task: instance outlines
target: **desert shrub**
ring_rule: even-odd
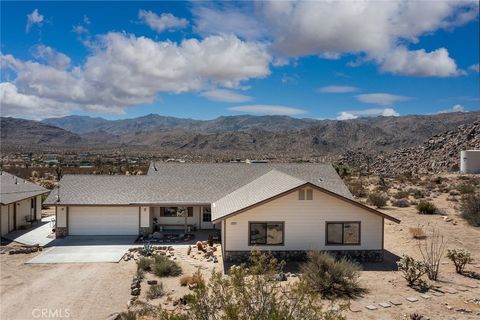
[[[402,190],[397,192],[392,196],[396,199],[401,199],[408,198],[409,196],[409,192],[407,191]]]
[[[418,239],[424,239],[426,238],[426,234],[423,228],[419,226],[417,227],[411,227],[409,230],[413,238]]]
[[[201,274],[202,273],[197,272],[192,275],[191,276],[187,275],[181,277],[179,281],[180,281],[181,286],[194,285],[198,285],[203,282],[203,278]]]
[[[328,253],[322,252],[314,251],[309,253],[308,257],[308,261],[301,266],[302,275],[308,285],[318,292],[324,297],[328,298],[343,297],[355,297],[365,291],[359,287],[358,280],[360,268],[359,265],[345,258],[337,259]]]
[[[435,226],[431,231],[431,232],[424,241],[418,241],[418,247],[423,259],[423,262],[426,268],[427,273],[429,280],[437,280],[439,274],[440,262],[443,257],[445,250],[446,242],[443,236]]]
[[[354,182],[350,182],[346,185],[348,186],[350,192],[356,197],[362,198],[367,196],[367,191],[362,182],[360,181],[356,181]]]
[[[462,217],[467,220],[468,223],[474,226],[480,226],[480,194],[471,194],[463,197],[461,205]]]
[[[333,164],[333,166],[339,176],[342,178],[349,176],[352,174],[352,169],[348,166],[344,164]]]
[[[379,193],[370,193],[368,197],[368,202],[378,208],[380,208],[384,207],[387,203],[388,198],[383,194]]]
[[[392,204],[393,206],[398,207],[409,207],[410,205],[410,201],[408,199],[402,198],[404,199],[398,199],[393,201]]]
[[[137,259],[137,270],[148,271],[152,270],[151,269],[151,266],[153,262],[153,259],[145,257],[141,257],[138,261]]]
[[[125,311],[120,313],[119,312],[118,319],[121,320],[136,320],[137,318],[137,313],[136,313],[133,311]]]
[[[169,259],[165,256],[161,255],[156,255],[158,256],[154,256],[154,261],[152,265],[152,270],[154,274],[160,277],[177,276],[181,274],[182,270],[179,264],[176,262]]]
[[[149,289],[146,294],[146,298],[149,300],[150,300],[162,297],[165,293],[163,283],[160,282],[159,284],[151,285]]]
[[[424,198],[428,195],[422,190],[420,189],[414,189],[412,188],[408,191],[410,195],[412,195],[415,199],[419,199]]]
[[[474,261],[471,257],[471,253],[466,250],[462,249],[455,249],[451,250],[447,250],[447,256],[454,264],[456,269],[456,273],[463,274],[465,266]]]
[[[435,214],[437,213],[437,209],[435,205],[433,203],[426,201],[422,200],[416,205],[417,209],[420,214]]]
[[[428,318],[426,318],[422,315],[417,313],[413,313],[409,315],[409,319],[412,320],[425,320]]]
[[[403,255],[401,259],[397,263],[398,268],[403,274],[403,276],[409,285],[412,286],[417,285],[421,277],[427,272],[425,264],[422,261],[416,260],[414,258],[407,255]]]
[[[462,194],[471,194],[475,192],[475,187],[473,184],[466,182],[465,182],[458,184],[455,188]]]
[[[136,277],[139,279],[143,279],[144,278],[144,274],[146,272],[142,269],[137,267],[139,266],[137,265]]]

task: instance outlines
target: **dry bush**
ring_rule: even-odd
[[[463,197],[461,207],[462,216],[470,225],[478,227],[480,226],[480,194],[473,194]]]
[[[410,286],[415,286],[420,283],[420,279],[427,271],[425,264],[421,261],[416,260],[412,257],[407,255],[403,255],[401,259],[397,263],[398,268],[403,274],[403,276],[409,285]]]
[[[475,185],[472,184],[467,182],[465,182],[458,184],[455,188],[462,194],[473,194],[475,191]]]
[[[404,190],[401,190],[397,192],[392,196],[396,199],[401,199],[408,198],[409,196],[409,192]]]
[[[396,207],[400,207],[404,208],[405,207],[409,207],[410,205],[410,201],[408,199],[404,198],[405,199],[399,199],[392,201],[392,205]]]
[[[347,186],[349,190],[355,197],[362,198],[367,196],[367,190],[363,184],[363,182],[358,180],[356,181],[349,181],[347,184]]]
[[[435,226],[432,230],[430,235],[428,235],[426,239],[422,241],[418,240],[418,246],[427,270],[427,274],[430,280],[437,280],[439,273],[440,262],[444,255],[446,244],[446,242],[443,236]]]
[[[182,276],[179,281],[181,286],[193,285],[197,285],[203,282],[203,277],[202,279],[201,273],[197,272],[196,273],[190,276],[188,275]]]
[[[417,227],[413,227],[409,228],[409,231],[413,238],[416,239],[424,239],[426,238],[426,234],[423,228],[419,226]]]
[[[383,194],[376,192],[372,193],[370,193],[368,197],[368,202],[378,208],[382,208],[382,207],[386,206],[388,198]]]
[[[151,285],[149,289],[146,294],[146,298],[149,300],[150,300],[162,297],[165,293],[164,286],[163,288],[163,283],[160,282],[159,284]]]
[[[417,205],[417,209],[420,214],[429,214],[429,215],[438,213],[438,210],[434,204],[428,201],[421,200]]]

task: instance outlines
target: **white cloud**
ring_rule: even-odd
[[[37,25],[41,26],[44,21],[44,16],[39,13],[38,9],[34,9],[34,11],[30,14],[27,15],[27,23],[25,29],[27,33],[28,33],[33,25]]]
[[[154,102],[158,95],[163,92],[179,93],[184,92],[196,92],[215,87],[239,88],[242,81],[254,78],[261,78],[270,74],[269,65],[271,58],[262,44],[254,42],[245,42],[232,35],[228,36],[211,36],[202,40],[192,39],[185,40],[178,44],[170,41],[155,41],[151,39],[122,33],[109,33],[99,37],[94,50],[83,64],[66,69],[58,68],[65,66],[69,58],[62,56],[51,48],[43,47],[41,58],[51,62],[44,64],[32,61],[22,61],[10,55],[0,55],[1,68],[8,68],[15,73],[16,78],[8,83],[15,88],[3,86],[2,90],[9,89],[10,109],[13,113],[15,103],[23,100],[25,95],[38,101],[57,102],[63,113],[66,109],[73,110],[94,111],[108,113],[121,113],[127,107]],[[42,104],[26,104],[38,114],[43,112]],[[25,108],[19,106],[18,111],[19,117]],[[18,99],[12,96],[19,95]]]
[[[463,74],[445,49],[441,48],[428,53],[420,50],[403,52],[401,45],[416,44],[422,36],[430,34],[440,29],[450,30],[474,20],[478,15],[479,3],[475,0],[418,1],[414,0],[396,0],[386,1],[370,0],[360,1],[347,0],[343,1],[259,1],[250,6],[242,6],[236,9],[232,5],[195,7],[193,12],[198,30],[207,29],[210,34],[233,33],[246,38],[265,38],[272,43],[271,50],[275,55],[288,58],[314,55],[325,58],[339,58],[343,55],[351,54],[362,57],[356,63],[362,63],[373,60],[381,65],[383,71],[415,76],[453,76]],[[420,67],[420,71],[416,71],[407,63],[394,63],[389,58],[390,54],[403,55],[403,59]],[[422,67],[418,60],[427,62],[427,66]]]
[[[436,113],[442,114],[440,113],[444,113],[461,112],[466,112],[464,107],[462,105],[458,104],[457,104],[452,107],[452,108],[444,110],[442,110]]]
[[[59,52],[52,48],[44,45],[36,45],[32,54],[36,59],[40,59],[44,61],[49,65],[55,68],[59,69],[63,69],[67,68],[70,64],[71,60],[68,56],[60,52]]]
[[[380,61],[381,70],[395,74],[414,76],[428,76],[443,77],[456,76],[465,74],[464,70],[459,70],[454,60],[449,55],[447,49],[443,48],[438,49],[431,52],[427,52],[423,49],[413,51],[409,51],[404,47],[400,46],[391,52],[384,58],[379,59]]]
[[[392,108],[371,108],[373,109],[368,109],[352,111],[344,111],[339,113],[336,119],[339,120],[348,120],[355,119],[361,117],[366,117],[383,116],[387,117],[392,116],[400,116],[400,115],[397,111]]]
[[[360,89],[357,87],[352,86],[336,85],[331,85],[329,86],[320,87],[318,90],[318,91],[324,93],[346,93],[358,91]]]
[[[411,97],[396,95],[385,93],[373,93],[371,94],[362,94],[356,95],[356,99],[361,102],[367,103],[371,103],[381,105],[391,105],[395,102],[405,101],[411,99]]]
[[[231,90],[221,89],[216,89],[214,90],[209,90],[202,93],[200,94],[212,101],[227,102],[235,103],[251,101],[253,98],[249,96],[241,94]]]
[[[308,113],[306,111],[301,109],[284,106],[274,105],[246,105],[244,106],[237,106],[228,108],[228,110],[249,113],[263,114],[270,115],[296,115]]]
[[[83,25],[75,25],[74,27],[73,25],[72,31],[77,34],[89,33],[88,32],[90,31]]]
[[[477,73],[480,72],[480,64],[474,64],[470,66],[469,67],[468,69],[472,71],[477,72]]]
[[[138,18],[145,24],[147,25],[153,30],[159,33],[161,33],[166,30],[172,31],[176,29],[181,29],[186,27],[190,23],[184,18],[178,18],[170,13],[162,13],[160,16],[153,12],[140,9],[138,14]]]

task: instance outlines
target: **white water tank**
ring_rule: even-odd
[[[480,173],[480,150],[463,150],[465,151],[461,151],[460,158],[460,171],[463,173]]]

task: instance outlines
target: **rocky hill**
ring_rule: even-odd
[[[468,149],[480,149],[480,122],[474,123],[460,126],[454,130],[449,130],[441,134],[435,135],[424,142],[421,146],[409,148],[402,148],[391,152],[368,156],[361,152],[355,151],[346,152],[339,161],[366,172],[369,165],[371,173],[390,175],[417,174],[423,174],[455,171],[459,171],[460,151]]]

